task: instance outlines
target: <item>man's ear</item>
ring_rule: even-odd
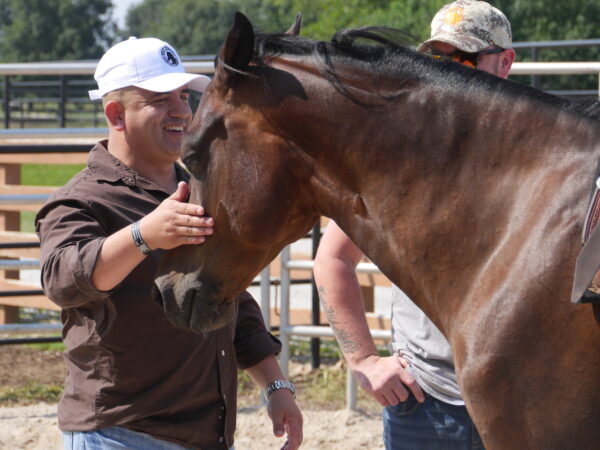
[[[125,118],[124,109],[122,104],[116,100],[110,100],[105,104],[104,109],[105,115],[110,126],[115,129],[121,131],[125,128]]]
[[[498,75],[502,78],[507,78],[510,72],[513,63],[516,57],[515,51],[512,49],[507,49],[500,54],[498,71]]]

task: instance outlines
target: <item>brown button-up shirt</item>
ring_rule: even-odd
[[[247,292],[237,298],[237,320],[230,325],[205,335],[179,330],[170,325],[160,308],[151,301],[150,294],[154,274],[164,253],[158,249],[141,262],[118,287],[108,292],[98,291],[90,281],[103,242],[107,237],[151,212],[169,195],[159,187],[140,176],[109,153],[104,140],[91,150],[86,167],[62,188],[55,192],[36,217],[36,227],[41,243],[42,284],[46,295],[62,308],[63,335],[67,373],[64,392],[58,407],[59,427],[67,431],[86,431],[112,426],[122,426],[190,447],[206,449],[231,447],[235,428],[237,367],[247,368],[280,350],[280,342],[265,330],[258,305]],[[187,182],[188,174],[176,164],[177,177]]]

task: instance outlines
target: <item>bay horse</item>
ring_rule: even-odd
[[[367,45],[358,37],[369,34],[366,30],[342,31],[329,43],[289,35],[257,35],[246,17],[239,13],[216,59],[214,79],[202,97],[184,145],[182,159],[191,172],[191,202],[202,204],[215,221],[214,234],[201,246],[183,246],[168,253],[157,275],[154,293],[175,326],[205,333],[234,318],[235,298],[284,246],[302,237],[322,214],[333,219],[375,264],[429,316],[451,343],[461,392],[487,449],[593,449],[600,443],[600,330],[598,305],[570,303],[570,292],[583,222],[600,155],[600,131],[597,114],[580,112],[571,102],[450,62],[439,62],[370,33],[382,45]]]

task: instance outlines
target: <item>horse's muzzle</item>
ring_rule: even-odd
[[[179,277],[176,283],[168,274],[156,279],[151,294],[152,298],[161,308],[173,326],[178,328],[203,334],[224,327],[235,319],[235,302],[226,300],[216,296],[217,288],[209,283],[205,283],[190,279],[189,275],[184,277]]]

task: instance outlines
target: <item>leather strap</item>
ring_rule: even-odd
[[[600,267],[600,227],[596,226],[592,230],[588,238],[578,256],[576,262],[575,274],[571,297],[571,302],[576,303],[583,303],[588,302],[600,295],[593,292],[588,289]]]

